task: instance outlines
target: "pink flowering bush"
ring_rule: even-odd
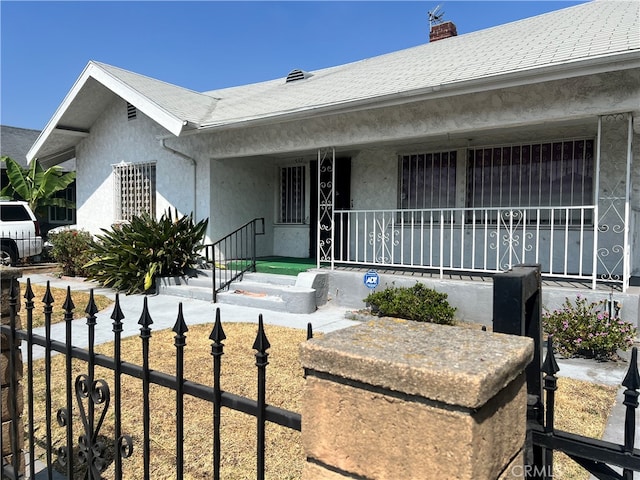
[[[600,359],[604,360],[614,358],[618,349],[626,350],[632,346],[637,333],[636,326],[617,317],[621,307],[619,303],[615,302],[613,308],[609,309],[607,300],[589,303],[585,297],[579,295],[573,303],[567,297],[561,308],[551,311],[544,311],[542,319],[544,332],[553,336],[553,342],[557,352],[566,357],[580,357]]]

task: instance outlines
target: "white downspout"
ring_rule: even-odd
[[[196,187],[197,177],[197,164],[196,159],[184,153],[174,149],[170,147],[165,144],[166,138],[161,138],[160,140],[162,148],[182,158],[188,160],[192,164],[193,168],[193,218],[197,221],[197,191]]]

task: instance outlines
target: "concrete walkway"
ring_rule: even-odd
[[[221,323],[236,323],[241,322],[258,323],[258,317],[262,313],[265,325],[274,325],[295,328],[306,329],[308,322],[312,324],[314,332],[327,332],[351,326],[359,322],[345,319],[346,308],[342,307],[324,306],[311,314],[295,314],[265,311],[260,309],[224,304],[215,304],[205,301],[167,295],[128,295],[120,294],[119,299],[121,309],[124,315],[122,337],[138,335],[140,331],[139,321],[146,297],[149,313],[153,321],[151,332],[174,328],[178,313],[178,305],[182,302],[184,318],[187,326],[215,322],[216,308],[220,308]],[[66,289],[69,285],[72,291],[88,291],[93,288],[95,293],[115,299],[113,290],[98,288],[93,283],[66,278],[59,279],[50,275],[38,274],[28,276],[33,284],[45,284],[49,282],[51,287]],[[110,307],[97,314],[95,337],[96,344],[105,343],[113,340],[112,321],[110,317],[114,308]],[[72,344],[79,347],[86,347],[88,342],[86,319],[81,318],[73,321],[72,336]],[[65,337],[65,323],[61,322],[51,325],[51,335],[53,339],[63,341]],[[34,346],[34,359],[43,358],[43,349]],[[39,335],[44,335],[44,326],[33,331]],[[76,305],[76,311],[84,311],[86,305]],[[26,278],[21,278],[22,283],[26,283]]]
[[[211,323],[215,320],[216,309],[220,308],[222,324],[236,322],[249,322],[257,324],[259,314],[262,314],[265,325],[276,325],[294,328],[307,329],[307,322],[312,324],[314,332],[328,332],[352,326],[360,322],[344,318],[348,310],[344,307],[325,305],[312,314],[293,314],[265,311],[255,308],[221,304],[214,304],[210,302],[166,295],[119,295],[120,305],[125,316],[123,337],[137,335],[141,332],[138,323],[143,307],[144,299],[147,299],[149,312],[153,322],[151,331],[156,331],[173,328],[178,314],[178,304],[182,302],[184,319],[188,325]],[[625,409],[622,383],[629,364],[629,354],[619,362],[598,362],[582,359],[558,359],[560,370],[558,375],[596,383],[615,386],[619,388],[615,404],[610,414],[603,439],[615,443],[623,444]],[[93,288],[95,293],[115,298],[113,290],[99,288],[93,283],[71,278],[58,278],[49,274],[29,274],[20,279],[23,285],[29,277],[33,284],[45,284],[49,282],[52,287],[65,288],[71,286],[72,291],[88,291]],[[111,313],[113,309],[109,308],[97,314],[96,344],[113,341]],[[82,318],[74,321],[73,330],[73,344],[79,347],[87,347],[87,334],[86,319]],[[65,326],[62,322],[52,325],[52,338],[61,340],[65,338]],[[44,350],[34,347],[34,358],[42,358]],[[636,448],[640,447],[640,429],[636,429]],[[33,330],[38,334],[44,335],[44,328]],[[85,305],[76,305],[77,310],[84,311]]]

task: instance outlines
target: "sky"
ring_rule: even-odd
[[[427,43],[429,29],[428,12],[439,6],[445,20],[454,22],[460,35],[575,5],[585,1],[507,1],[454,1],[450,0],[414,1],[220,1],[77,1],[73,2],[0,0],[0,124],[39,130],[44,128],[90,60],[106,63],[200,92],[285,77],[293,68],[310,71],[351,62]]]

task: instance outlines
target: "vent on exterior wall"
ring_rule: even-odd
[[[289,83],[295,81],[302,80],[308,78],[312,76],[312,74],[299,69],[295,69],[290,72],[286,78],[286,83]]]
[[[137,110],[135,106],[129,103],[127,103],[127,116],[128,120],[132,120],[136,118],[137,116]]]

